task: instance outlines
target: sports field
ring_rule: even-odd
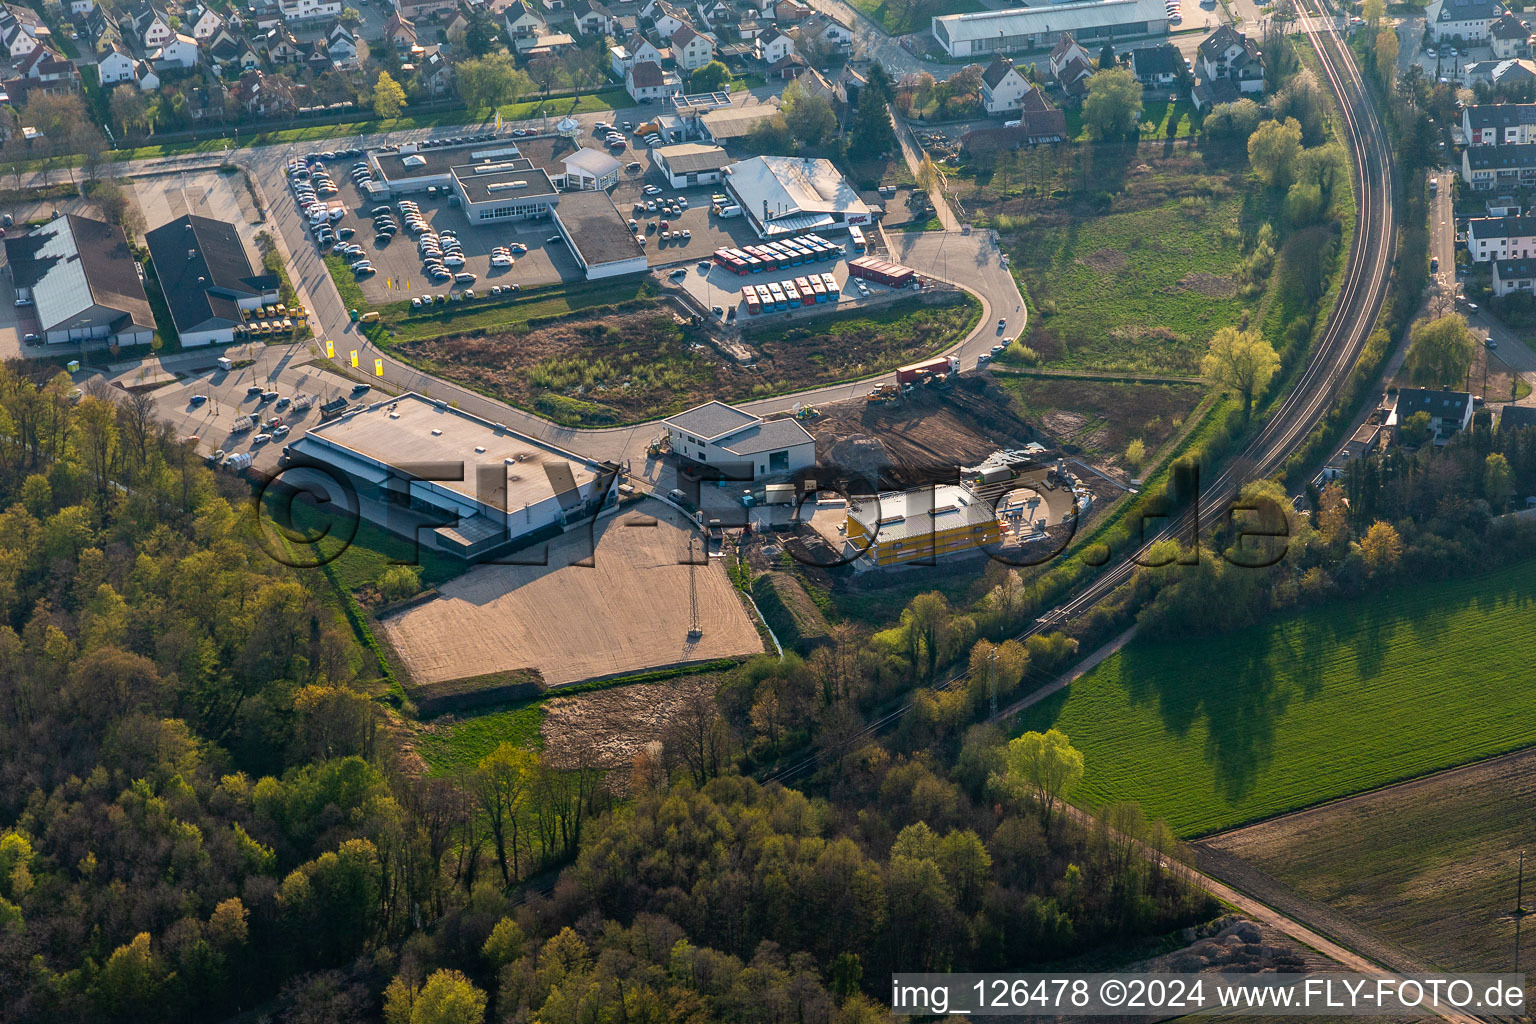
[[[1073,799],[1092,804],[1118,800],[1137,800],[1149,817],[1165,817],[1181,836],[1199,835],[1536,743],[1536,674],[1529,661],[1536,644],[1536,565],[1527,560],[1486,576],[1398,589],[1365,599],[1341,601],[1221,637],[1171,643],[1136,641],[1064,691],[1023,713],[1019,729],[1062,728],[1085,756],[1085,776]]]

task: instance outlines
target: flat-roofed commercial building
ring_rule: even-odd
[[[421,192],[433,186],[452,189],[458,195],[467,219],[472,223],[535,219],[548,216],[559,195],[547,172],[522,155],[514,143],[496,142],[474,147],[419,149],[411,145],[402,146],[398,152],[371,152],[368,157],[376,172],[375,194],[391,198]]]
[[[603,191],[576,191],[563,194],[553,210],[555,225],[589,281],[641,272],[648,270],[646,254],[627,221],[619,212],[608,193]]]
[[[137,263],[120,228],[68,213],[30,231],[6,238],[7,268],[19,298],[33,300],[42,341],[48,344],[97,343],[124,346],[150,344],[155,327]]]
[[[682,143],[658,148],[652,151],[653,161],[674,188],[681,188],[719,182],[726,166],[733,162],[719,146],[699,143]]]
[[[858,558],[865,567],[880,567],[959,554],[1002,541],[1001,525],[992,506],[962,484],[949,484],[887,492],[850,501],[845,523],[846,555]]]
[[[1067,32],[1080,43],[1162,34],[1168,30],[1168,13],[1162,0],[1079,0],[1075,2],[1042,4],[1038,6],[932,17],[932,34],[950,56],[961,58],[994,53],[1007,53],[1049,49]]]
[[[380,502],[397,513],[383,515],[385,527],[461,557],[477,558],[554,536],[616,504],[619,468],[615,464],[594,461],[412,392],[395,399],[378,402],[312,428],[286,451],[290,460],[344,474],[356,487],[365,509]]]
[[[279,300],[281,283],[276,274],[257,274],[236,228],[226,223],[188,214],[147,233],[145,237],[155,271],[183,347],[232,343],[235,329],[243,320],[242,313]]]

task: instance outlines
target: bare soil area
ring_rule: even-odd
[[[635,755],[649,742],[661,740],[666,727],[688,701],[701,694],[713,694],[721,679],[709,673],[650,683],[644,683],[546,700],[543,705],[546,714],[540,729],[544,744],[544,760],[559,768],[579,757],[584,764],[621,772],[631,767]]]
[[[684,519],[658,502],[646,502],[642,512],[627,512],[598,521],[592,534],[580,529],[549,542],[545,565],[482,565],[440,587],[438,597],[380,621],[416,684],[428,684],[533,666],[550,686],[759,652],[764,644],[719,561],[690,568]],[[690,576],[696,581],[703,635],[690,639]],[[508,557],[531,563],[544,557],[545,548],[537,547]]]
[[[1141,438],[1149,457],[1176,433],[1204,395],[1205,389],[1201,384],[1173,384],[1052,377],[1019,376],[1006,378],[1002,386],[1012,400],[1013,415],[1042,425],[1050,441],[1067,453],[1084,455],[1103,468],[1123,465],[1126,446],[1134,439]]]

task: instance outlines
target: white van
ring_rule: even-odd
[[[722,218],[730,218],[742,215],[742,210],[740,206],[736,204],[730,204],[719,207],[718,216]]]

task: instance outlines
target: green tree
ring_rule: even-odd
[[[1373,577],[1394,570],[1399,563],[1403,550],[1403,544],[1398,532],[1391,524],[1377,520],[1367,531],[1359,543],[1362,557],[1368,573]]]
[[[1428,441],[1432,433],[1431,418],[1427,412],[1421,410],[1414,413],[1398,424],[1397,439],[1401,444],[1412,447],[1416,447]]]
[[[1232,102],[1213,105],[1203,124],[1203,131],[1211,138],[1246,143],[1260,122],[1261,108],[1251,99],[1244,98]]]
[[[1301,125],[1293,119],[1282,121],[1265,121],[1257,127],[1248,139],[1248,151],[1251,167],[1266,184],[1273,187],[1287,187],[1291,181],[1295,161],[1301,152]]]
[[[534,90],[534,83],[527,73],[515,67],[510,56],[505,54],[494,54],[484,57],[460,62],[456,69],[457,88],[467,107],[475,111],[497,107],[513,102]]]
[[[1485,456],[1483,476],[1483,494],[1496,514],[1503,511],[1514,491],[1514,482],[1512,470],[1508,459],[1503,453],[1493,452]]]
[[[888,105],[882,94],[873,89],[866,88],[859,97],[858,104],[849,132],[850,145],[853,152],[870,155],[891,152],[896,148],[896,139]]]
[[[387,119],[397,117],[404,108],[406,98],[404,90],[387,71],[380,71],[372,93],[372,108],[379,119]]]
[[[1015,791],[1031,796],[1039,805],[1043,829],[1049,834],[1056,804],[1066,798],[1072,789],[1082,778],[1084,767],[1082,754],[1070,745],[1069,737],[1057,729],[1052,729],[1044,733],[1027,732],[1009,742],[1005,758],[1007,780]]]
[[[1273,347],[1257,332],[1223,327],[1212,337],[1209,350],[1201,364],[1202,374],[1214,384],[1238,395],[1242,399],[1245,416],[1250,413],[1255,396],[1265,388],[1279,367],[1279,359]]]
[[[713,60],[694,70],[690,76],[690,90],[696,92],[712,92],[725,90],[733,77],[725,64],[717,60]]]
[[[791,136],[802,149],[819,148],[835,137],[837,126],[836,117],[829,100],[826,96],[809,94],[797,79],[784,89],[781,111]]]
[[[1127,446],[1125,453],[1126,463],[1134,470],[1139,471],[1147,456],[1145,442],[1140,438],[1134,438]]]
[[[504,885],[510,885],[520,878],[524,843],[521,818],[534,781],[539,761],[533,752],[502,742],[480,762],[476,777],[476,792],[487,825],[490,830],[493,847]]]
[[[1141,121],[1143,88],[1129,69],[1117,67],[1096,72],[1089,80],[1088,93],[1082,105],[1082,121],[1094,137],[1102,140],[1119,139],[1135,129]]]
[[[1459,384],[1466,378],[1476,354],[1476,342],[1461,315],[1452,313],[1430,321],[1421,321],[1410,331],[1410,344],[1405,364],[1414,383],[1432,386]]]
[[[486,994],[479,989],[460,971],[441,968],[433,973],[415,999],[410,1018],[411,1024],[483,1024],[487,1000]]]
[[[1385,13],[1386,7],[1385,0],[1363,0],[1362,9],[1362,15],[1368,28],[1375,30],[1379,25]]]
[[[1385,28],[1377,33],[1375,41],[1375,62],[1377,75],[1386,90],[1390,93],[1395,85],[1396,79],[1396,64],[1399,52],[1399,42],[1395,29]]]
[[[477,15],[471,22],[465,34],[465,46],[475,56],[482,57],[493,52],[500,44],[497,28],[489,18]]]

